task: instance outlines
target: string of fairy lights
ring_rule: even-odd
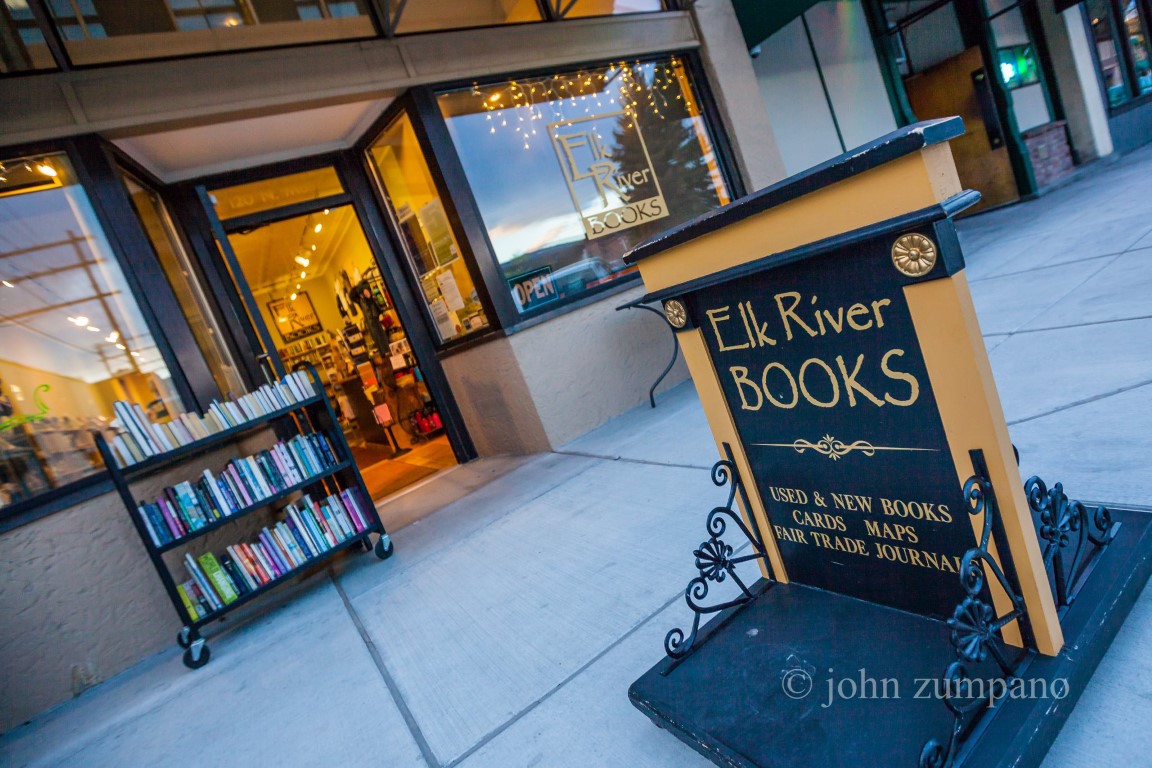
[[[495,134],[500,130],[513,130],[527,151],[531,148],[535,137],[546,131],[545,125],[558,123],[570,126],[579,119],[600,114],[607,109],[622,111],[631,121],[624,126],[631,129],[642,110],[664,120],[679,101],[690,114],[694,108],[689,94],[680,85],[679,60],[672,58],[663,62],[616,62],[606,68],[511,81],[491,86],[472,85],[471,95],[479,100],[489,126],[489,133]]]

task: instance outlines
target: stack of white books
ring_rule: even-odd
[[[113,404],[116,419],[112,424],[120,431],[109,445],[119,466],[124,467],[187,445],[295,405],[316,396],[316,392],[308,374],[303,370],[290,373],[277,382],[266,384],[249,393],[222,401],[214,400],[206,413],[201,415],[190,412],[183,413],[167,422],[159,423],[150,419],[139,404],[126,401],[118,401]]]

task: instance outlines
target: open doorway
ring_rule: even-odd
[[[308,362],[318,371],[370,493],[376,501],[458,462],[445,432],[439,406],[431,395],[404,322],[401,318],[353,207],[328,194],[304,194],[316,203],[294,200],[285,208],[282,201],[298,197],[302,188],[299,177],[313,172],[213,191],[217,210],[239,200],[267,209],[271,203],[280,207],[254,212],[248,210],[225,224],[232,277],[240,294],[251,296],[248,313],[267,354],[278,359],[286,371]]]

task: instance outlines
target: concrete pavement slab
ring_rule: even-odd
[[[674,626],[683,624],[687,611],[678,595],[672,604],[644,621],[572,681],[555,692],[459,763],[462,768],[508,768],[512,766],[627,766],[631,768],[703,768],[712,764],[668,733],[660,729],[628,702],[627,690],[633,681],[663,657],[663,635]]]
[[[646,405],[631,410],[598,429],[562,447],[561,452],[612,458],[620,458],[672,465],[710,468],[719,457],[692,381],[686,381],[659,396],[657,408],[653,409]]]
[[[1131,251],[1112,260],[1096,262],[1080,262],[1079,265],[1099,263],[1103,266],[1046,310],[1022,325],[1022,329],[1052,328],[1137,318],[1152,317],[1152,255],[1146,251]],[[1029,273],[1029,277],[1059,269],[1053,268]],[[1100,329],[1106,333],[1123,332],[1118,329]],[[1069,276],[1070,283],[1076,278]]]
[[[689,574],[691,550],[701,541],[701,515],[724,498],[705,471],[625,462],[599,461],[586,472],[543,495],[397,579],[357,597],[352,602],[439,761],[450,762],[574,672],[669,599],[668,574]]]
[[[1137,320],[1129,322],[1017,334],[998,345],[989,355],[1008,424],[1042,415],[1072,404],[1103,396],[1152,381],[1152,320]]]
[[[574,477],[595,463],[592,458],[540,453],[517,465],[514,469],[484,485],[465,497],[441,509],[434,515],[391,533],[396,549],[384,568],[374,568],[375,558],[353,558],[338,565],[342,587],[351,598],[397,577],[501,518],[516,511],[532,500]],[[433,484],[414,492],[416,497],[441,495]]]
[[[534,458],[528,455],[508,455],[484,458],[448,468],[428,477],[377,503],[377,509],[387,531],[398,530],[443,508],[504,475]]]
[[[199,671],[186,670],[172,651],[99,688],[98,695],[66,704],[32,732],[13,731],[0,740],[0,764],[62,768],[120,768],[141,765],[157,768],[164,766],[260,764],[270,762],[284,766],[340,765],[344,766],[379,765],[384,754],[389,766],[423,766],[423,760],[331,580],[321,577],[293,602],[240,629],[209,640],[214,660]]]
[[[1098,273],[1107,270],[1119,257],[1111,256],[1102,258],[1046,267],[1027,272],[975,281],[970,286],[981,329],[984,334],[1011,333],[1026,325],[1035,318],[1075,293],[1085,282]]]
[[[1152,507],[1152,472],[1148,468],[1148,435],[1152,433],[1152,384],[1010,427],[1010,437],[1020,452],[1022,478],[1039,474],[1050,487],[1057,481],[1063,482],[1066,492],[1073,498]]]

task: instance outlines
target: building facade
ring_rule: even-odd
[[[481,456],[553,450],[641,402],[672,351],[668,331],[649,314],[617,310],[643,293],[621,256],[641,240],[918,119],[961,113],[971,130],[953,145],[962,180],[996,206],[1038,193],[1089,162],[1133,148],[1147,138],[1146,0],[1057,4],[1052,0],[826,0],[822,2],[526,0],[135,0],[3,0],[0,7],[0,525],[0,610],[3,678],[2,731],[167,645],[176,629],[152,570],[94,454],[91,433],[114,430],[113,401],[135,401],[158,419],[197,410],[306,361],[321,371],[372,493],[380,498],[441,468]],[[674,367],[669,386],[687,377]]]

